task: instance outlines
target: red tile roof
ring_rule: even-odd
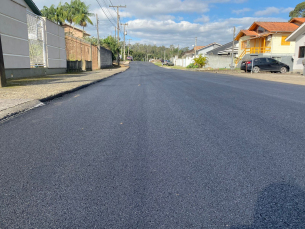
[[[292,18],[289,22],[291,23],[298,22],[302,24],[305,22],[305,18]]]
[[[199,50],[207,46],[197,46],[193,48],[195,49],[193,50]]]
[[[299,26],[292,23],[286,22],[254,22],[249,29],[250,30],[254,30],[257,25],[260,26],[265,29],[269,32],[292,32],[296,30]]]
[[[255,31],[243,30],[241,30],[237,35],[235,39],[235,40],[239,40],[243,35],[250,36],[254,37],[258,35]]]

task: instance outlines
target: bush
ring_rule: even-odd
[[[194,58],[194,60],[195,64],[199,66],[201,68],[207,64],[208,62],[207,57],[204,57],[201,53],[198,57]]]
[[[189,64],[186,68],[199,68],[199,66],[193,63]]]

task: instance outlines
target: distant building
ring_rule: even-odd
[[[62,26],[64,29],[65,34],[74,36],[75,37],[81,38],[88,37],[91,35],[89,34],[83,30],[80,29],[74,26],[74,27],[70,25],[66,24],[62,25]]]

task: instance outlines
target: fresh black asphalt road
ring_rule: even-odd
[[[132,62],[129,70],[99,83],[50,102],[44,106],[37,108],[0,124],[0,228],[170,228],[305,228],[305,87],[216,74],[163,69],[150,63]]]

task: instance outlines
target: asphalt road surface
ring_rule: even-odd
[[[37,108],[0,124],[0,228],[175,228],[230,228],[234,229],[257,228],[305,228],[305,87],[224,75],[164,69],[149,63],[133,62],[129,70],[92,86],[54,100],[42,107]]]

